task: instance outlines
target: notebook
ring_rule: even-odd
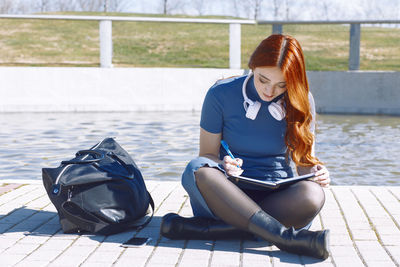
[[[261,188],[273,189],[277,189],[282,186],[285,185],[290,185],[299,181],[306,180],[315,176],[314,172],[306,175],[296,176],[291,178],[287,178],[281,179],[283,178],[276,179],[276,181],[267,181],[250,178],[242,176],[228,176],[229,180],[236,184],[250,184],[254,186],[259,186],[261,191],[263,189]]]

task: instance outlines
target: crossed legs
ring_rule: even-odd
[[[202,167],[195,172],[195,181],[200,192],[209,209],[219,218],[226,223],[201,217],[185,218],[173,213],[165,215],[161,224],[160,231],[163,236],[173,239],[207,238],[211,239],[230,236],[243,236],[249,232],[270,242],[285,251],[325,259],[329,256],[328,248],[329,238],[329,230],[318,231],[312,232],[304,229],[294,230],[307,225],[321,209],[324,203],[324,193],[318,184],[308,181],[302,181],[285,189],[262,195],[261,200],[253,201],[254,195],[249,196],[235,185],[229,181],[221,171],[208,167]]]
[[[311,181],[301,181],[286,188],[275,192],[267,193],[265,197],[258,203],[255,202],[239,188],[228,180],[222,172],[214,168],[202,167],[195,174],[196,182],[199,189],[208,206],[214,214],[227,223],[246,230],[250,217],[261,209],[287,227],[293,227],[297,229],[305,226],[310,223],[319,212],[323,206],[325,201],[325,196],[323,190],[318,184]]]

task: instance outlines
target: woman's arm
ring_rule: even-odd
[[[323,187],[328,187],[330,183],[330,177],[329,172],[325,166],[321,164],[316,164],[318,165],[310,166],[296,166],[298,175],[303,175],[311,173],[315,173],[315,177],[311,180],[319,184]],[[314,140],[312,147],[311,155],[315,157],[315,142]]]
[[[218,163],[219,164],[223,162],[219,159],[219,152],[221,137],[221,133],[214,134],[207,131],[202,128],[200,128],[200,143],[199,156],[206,157]]]
[[[200,127],[200,145],[199,156],[206,157],[222,165],[228,175],[239,175],[243,173],[243,170],[239,167],[241,167],[243,162],[242,159],[238,158],[233,159],[229,156],[225,156],[223,160],[219,160],[219,151],[221,144],[220,145],[221,137],[221,133],[215,134],[209,132]]]

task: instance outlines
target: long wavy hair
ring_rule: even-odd
[[[305,63],[302,49],[298,41],[291,36],[278,34],[273,34],[260,43],[251,56],[248,64],[249,68],[253,70],[258,67],[279,67],[281,70],[285,79],[287,91],[285,97],[287,130],[285,136],[285,142],[288,148],[287,155],[290,155],[293,161],[299,166],[311,166],[322,162],[312,155],[312,147],[314,140],[314,136],[310,130],[310,126],[312,119],[309,100],[308,96],[309,92],[309,87],[306,75]]]

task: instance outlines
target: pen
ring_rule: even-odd
[[[221,140],[221,144],[222,146],[230,157],[235,160],[235,158],[231,152],[227,143],[223,140]],[[235,165],[239,168],[241,167],[239,165]]]

